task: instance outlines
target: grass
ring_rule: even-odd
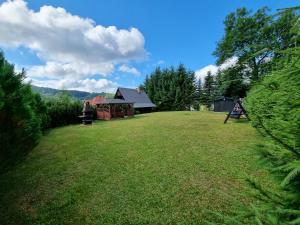
[[[135,118],[105,122],[99,121],[90,126],[75,125],[54,129],[44,136],[38,146],[27,156],[26,160],[4,174],[0,175],[0,224],[71,224],[91,224],[204,224],[209,217],[207,209],[229,214],[234,210],[234,201],[242,201],[246,204],[253,199],[246,194],[250,190],[244,178],[246,173],[261,179],[268,175],[259,165],[254,148],[262,141],[254,129],[247,123],[231,121],[224,125],[223,120],[225,115],[221,113],[199,112],[163,112],[135,116]]]

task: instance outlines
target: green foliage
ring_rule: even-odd
[[[8,63],[5,59],[2,53],[0,53],[0,139],[0,168],[5,167],[16,162],[22,156],[30,150],[37,144],[42,132],[50,128],[69,124],[80,123],[81,120],[78,116],[82,114],[82,101],[72,99],[68,92],[62,92],[55,98],[42,99],[38,93],[32,93],[30,84],[25,84],[23,81],[25,77],[25,70],[17,74],[14,70],[14,66]]]
[[[285,69],[275,72],[267,76],[263,81],[263,82],[257,85],[251,90],[247,99],[247,108],[252,117],[254,126],[260,129],[269,136],[286,148],[295,151],[300,145],[299,139],[300,117],[300,98],[299,100],[300,92],[300,65],[299,62],[289,66]]]
[[[193,104],[193,108],[198,111],[200,110],[200,105],[202,101],[203,103],[203,93],[202,82],[200,78],[196,83],[195,81],[195,96]]]
[[[235,66],[235,67],[230,68],[223,71],[219,71],[216,76],[216,95],[218,96],[233,97],[233,98],[244,97],[246,96],[246,91],[250,90],[249,89],[249,83],[246,82],[245,74],[241,73],[240,74],[240,70],[239,66]]]
[[[24,154],[36,144],[41,134],[40,130],[41,126],[41,120],[38,115],[43,114],[43,109],[40,103],[39,97],[31,92],[30,86],[23,83],[25,76],[25,72],[16,73],[14,70],[14,66],[8,63],[5,59],[2,52],[0,55],[0,125],[0,159],[1,167],[5,164],[15,160],[16,157]]]
[[[224,22],[225,28],[225,35],[218,43],[214,54],[217,58],[217,64],[220,65],[233,57],[237,57],[237,65],[233,68],[231,67],[223,71],[219,71],[217,76],[218,82],[218,94],[223,96],[232,97],[244,97],[249,88],[257,82],[264,76],[276,68],[283,68],[279,63],[283,55],[280,51],[297,46],[300,42],[299,29],[299,25],[295,25],[298,19],[298,14],[291,10],[284,11],[274,16],[268,15],[268,8],[262,8],[253,13],[244,8],[240,8],[227,16]]]
[[[149,77],[147,76],[144,84],[144,88],[146,92],[150,98],[157,106],[157,110],[188,110],[193,103],[195,99],[194,72],[190,71],[187,71],[182,63],[176,70],[173,67],[162,70],[158,67]]]
[[[294,10],[300,7],[292,9],[286,9],[274,16],[268,16],[264,8],[251,15],[246,9],[238,9],[236,13],[229,14],[225,21],[225,36],[219,43],[215,54],[218,58],[218,63],[222,63],[234,56],[238,58],[238,62],[236,66],[220,72],[217,76],[218,91],[226,96],[240,94],[250,88],[246,101],[246,108],[251,119],[252,124],[264,136],[266,140],[264,145],[259,146],[260,155],[266,167],[273,172],[276,183],[276,188],[271,188],[249,176],[248,182],[256,192],[257,202],[247,207],[241,203],[240,209],[235,216],[228,217],[220,215],[214,217],[222,224],[252,224],[265,225],[300,224],[300,92],[300,48],[298,47],[300,38],[299,15]]]
[[[205,105],[206,105],[209,109],[213,103],[214,100],[216,96],[215,97],[216,92],[215,94],[216,89],[215,84],[215,80],[213,76],[212,77],[211,72],[208,72],[207,76],[205,77],[203,86],[202,90],[202,94],[200,98],[201,98],[201,103]]]
[[[293,48],[286,53],[293,53],[294,62],[287,60],[289,63],[285,65],[285,68],[278,71],[275,71],[265,77],[262,82],[254,86],[250,91],[246,101],[246,107],[251,119],[253,126],[257,128],[267,139],[267,143],[260,148],[260,153],[266,164],[276,175],[279,179],[277,184],[278,190],[276,191],[268,189],[253,179],[249,180],[250,184],[258,191],[257,197],[261,202],[252,206],[252,209],[248,209],[248,218],[253,219],[253,224],[268,224],[272,225],[283,224],[299,224],[300,218],[300,121],[300,48]]]
[[[47,113],[47,117],[45,123],[45,127],[42,128],[46,129],[71,124],[81,123],[82,119],[78,117],[82,114],[83,104],[81,101],[73,99],[69,94],[68,92],[61,92],[57,98],[53,98],[46,100]]]
[[[226,18],[224,22],[225,26],[225,35],[221,41],[218,44],[214,55],[218,57],[217,63],[219,64],[223,63],[227,60],[232,57],[238,57],[239,62],[247,60],[247,65],[252,71],[249,77],[253,80],[257,80],[261,75],[260,65],[264,64],[264,59],[271,56],[272,52],[270,51],[263,52],[259,55],[253,57],[253,54],[266,48],[271,49],[272,39],[273,41],[274,36],[272,36],[272,18],[267,15],[267,9],[265,8],[260,9],[252,15],[250,11],[245,8],[240,8],[234,13],[229,14]]]

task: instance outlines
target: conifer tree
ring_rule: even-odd
[[[195,110],[199,110],[200,109],[200,105],[202,101],[201,102],[203,93],[202,88],[202,83],[201,79],[198,79],[195,83],[195,92],[194,103],[193,107]]]
[[[186,110],[190,108],[193,104],[195,99],[195,85],[194,87],[195,77],[194,72],[186,70],[183,64],[181,64],[175,69],[172,67],[161,70],[158,66],[153,73],[146,77],[144,84],[145,90],[148,95],[152,101],[156,104],[159,110]]]
[[[15,72],[14,66],[6,61],[2,52],[0,52],[0,125],[0,165],[6,165],[11,162],[15,161],[17,157],[24,154],[36,144],[41,134],[41,119],[38,115],[38,109],[42,110],[41,106],[37,104],[41,104],[40,98],[33,94],[29,85],[23,83],[25,76],[25,71],[23,70],[19,73]]]
[[[215,82],[214,78],[211,73],[210,70],[207,74],[207,75],[204,80],[203,89],[203,101],[204,105],[205,105],[209,108],[210,108],[214,100],[215,96]]]

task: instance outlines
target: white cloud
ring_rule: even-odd
[[[234,66],[237,63],[238,59],[237,57],[232,57],[224,62],[224,63],[219,66],[213,65],[212,64],[204,67],[200,69],[195,72],[196,79],[200,79],[203,80],[206,75],[207,77],[207,73],[210,72],[211,72],[212,75],[216,75],[219,70],[222,71]]]
[[[128,30],[118,30],[115,26],[105,27],[96,24],[90,19],[85,19],[71,14],[62,8],[55,8],[51,6],[42,6],[37,13],[27,8],[26,2],[20,0],[4,2],[0,7],[0,45],[6,47],[12,47],[25,46],[36,52],[42,58],[48,60],[64,62],[75,62],[80,61],[83,63],[93,63],[104,62],[108,63],[125,61],[138,59],[142,59],[146,53],[144,47],[144,37],[135,27]]]
[[[97,74],[101,73],[103,75],[107,75],[113,72],[114,68],[115,67],[111,64],[103,63],[104,64],[98,63],[93,63],[95,64],[90,63],[87,67],[85,63],[78,62],[78,63],[71,62],[73,63],[64,63],[52,61],[48,61],[45,65],[32,66],[27,71],[30,76],[31,77],[56,78],[64,78],[68,77],[76,79],[83,77],[86,77],[92,74]]]
[[[136,76],[140,76],[141,74],[136,68],[128,66],[128,65],[123,64],[119,67],[119,71],[126,73],[128,73],[132,74]]]
[[[196,71],[195,70],[195,75],[196,79],[200,79],[203,80],[204,78],[205,77],[206,77],[208,72],[211,72],[212,75],[215,75],[216,74],[218,70],[218,66],[214,65],[209,65],[207,66],[206,66]]]
[[[165,61],[163,60],[159,60],[157,63],[157,65],[160,65],[165,64]]]
[[[238,61],[238,59],[235,55],[234,57],[227,59],[224,63],[219,66],[219,67],[221,71],[224,70],[225,70],[236,65]]]
[[[157,61],[151,65],[155,67],[156,67],[160,66],[164,64],[165,64],[167,63],[163,60],[159,60]],[[149,64],[149,66],[150,66],[150,65]]]
[[[105,27],[97,24],[91,19],[79,17],[68,12],[63,8],[56,8],[52,6],[42,6],[38,11],[34,11],[28,8],[26,2],[22,0],[5,1],[0,6],[0,47],[15,48],[22,46],[34,52],[39,58],[45,62],[45,65],[34,66],[28,69],[28,77],[47,77],[53,79],[68,79],[71,77],[82,80],[91,75],[99,74],[105,76],[111,74],[117,64],[127,63],[133,60],[144,60],[147,54],[144,48],[145,41],[142,33],[137,28],[123,29],[118,29],[114,26]]]
[[[61,79],[57,80],[53,79],[42,80],[34,79],[27,79],[28,82],[30,82],[34,85],[38,86],[54,88],[59,89],[64,89],[69,90],[73,89],[90,92],[100,92],[104,91],[105,92],[114,93],[118,85],[118,84],[109,80],[105,79],[98,79],[100,80],[85,78],[87,79],[74,80],[76,79],[64,78],[66,79]]]

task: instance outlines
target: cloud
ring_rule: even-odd
[[[30,76],[31,77],[35,77],[35,78],[39,77],[48,78],[64,78],[68,77],[76,79],[83,77],[86,77],[92,74],[97,74],[101,73],[104,76],[113,72],[114,68],[115,67],[111,64],[101,63],[93,63],[95,64],[90,63],[87,67],[85,63],[78,62],[78,63],[71,62],[73,63],[64,63],[52,61],[48,61],[45,65],[39,65],[30,67],[27,72]]]
[[[224,63],[219,66],[213,65],[212,64],[204,67],[196,71],[195,72],[196,79],[200,79],[203,80],[205,76],[206,77],[208,72],[211,72],[212,75],[216,75],[219,70],[222,71],[234,66],[238,62],[238,58],[236,57],[232,57],[224,62]]]
[[[160,60],[155,64],[160,65],[165,64],[165,61],[164,60]]]
[[[141,74],[136,68],[128,66],[128,65],[123,64],[119,67],[119,71],[126,73],[128,73],[132,74],[136,76],[140,76]]]
[[[22,0],[17,0],[5,2],[0,7],[0,45],[4,47],[13,47],[24,46],[29,48],[38,54],[41,58],[54,61],[67,62],[81,61],[83,63],[108,63],[121,62],[131,60],[143,59],[146,53],[144,47],[144,37],[135,27],[128,30],[118,30],[115,26],[105,27],[96,24],[90,19],[85,19],[71,14],[62,8],[55,8],[51,6],[42,6],[37,13],[27,8],[26,2]]]
[[[234,57],[227,59],[224,63],[219,66],[219,67],[221,71],[224,70],[225,70],[236,65],[238,61],[238,59],[235,55]]]
[[[63,8],[50,6],[42,6],[37,12],[29,9],[26,2],[22,0],[5,1],[0,6],[0,47],[11,48],[25,47],[36,54],[46,64],[34,66],[28,69],[28,77],[46,77],[53,80],[58,79],[68,79],[71,77],[84,81],[88,76],[97,74],[106,76],[112,73],[116,65],[146,59],[147,53],[144,47],[145,42],[143,34],[137,28],[123,29],[119,29],[114,26],[105,27],[97,24],[92,20],[88,18],[83,18],[68,12]]]
[[[167,63],[163,60],[158,60],[158,61],[152,64],[152,66],[157,67],[161,66],[162,65]],[[150,65],[149,64],[149,66],[150,66]]]
[[[216,74],[218,70],[218,66],[214,65],[209,65],[207,66],[206,66],[196,71],[195,70],[195,75],[196,79],[198,79],[199,81],[199,79],[203,80],[207,75],[208,72],[211,72],[212,75],[215,75]]]
[[[64,89],[69,90],[73,89],[78,90],[90,92],[99,92],[103,91],[105,92],[114,93],[116,89],[118,86],[118,84],[109,80],[105,79],[99,79],[99,80],[87,78],[78,80],[68,78],[56,80],[54,79],[41,80],[37,79],[29,79],[28,77],[27,81],[37,86],[54,88],[59,89]]]

